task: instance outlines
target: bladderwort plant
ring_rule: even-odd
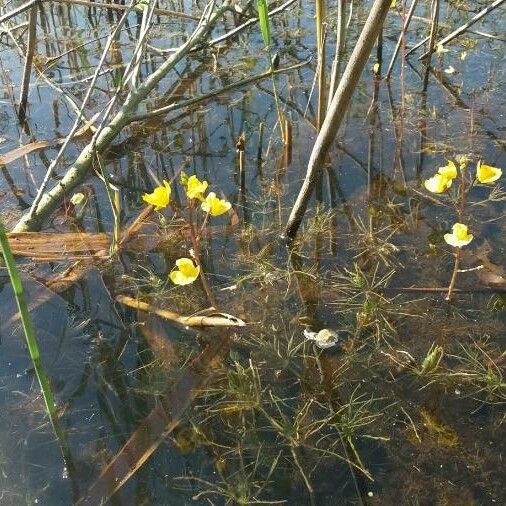
[[[454,267],[447,294],[446,301],[451,299],[459,270],[462,248],[466,246],[472,241],[474,236],[468,232],[468,226],[464,222],[466,221],[465,212],[471,190],[479,184],[487,186],[494,184],[502,176],[502,169],[484,164],[478,160],[475,175],[470,175],[467,169],[468,160],[464,157],[460,157],[456,164],[453,160],[448,160],[447,165],[439,168],[436,174],[424,181],[425,188],[430,192],[436,194],[444,194],[455,209],[458,219],[452,228],[452,232],[444,235],[444,241],[455,249]],[[454,179],[458,183],[453,185]]]
[[[184,172],[181,172],[180,182],[184,189],[186,197],[186,206],[187,212],[185,221],[189,231],[192,247],[189,251],[191,258],[185,257],[176,260],[175,267],[169,274],[169,279],[176,285],[182,286],[192,284],[199,276],[205,292],[212,306],[216,306],[214,295],[202,267],[200,248],[202,236],[210,217],[216,217],[226,213],[231,209],[231,204],[227,200],[218,198],[215,192],[210,192],[205,195],[209,185],[206,180],[199,180],[196,175],[187,176]],[[154,189],[152,193],[145,194],[141,197],[146,203],[154,207],[155,211],[159,211],[170,206],[172,188],[170,183],[164,180],[162,184]],[[194,213],[200,201],[200,210],[205,213],[201,219]]]

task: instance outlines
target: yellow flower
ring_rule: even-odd
[[[210,192],[202,203],[201,206],[202,210],[208,213],[212,216],[218,216],[228,211],[231,207],[231,203],[223,199],[217,198],[215,192]]]
[[[190,199],[204,200],[204,192],[207,190],[208,184],[207,180],[201,181],[199,180],[196,175],[192,175],[187,179],[185,184],[187,197]]]
[[[452,183],[452,179],[447,177],[444,175],[437,173],[432,177],[424,181],[424,185],[427,190],[433,193],[442,193],[450,187]]]
[[[438,169],[438,174],[439,174],[445,177],[450,180],[452,180],[457,177],[457,169],[455,164],[453,161],[449,160],[447,165]]]
[[[444,235],[444,240],[450,245],[454,247],[462,247],[470,243],[473,239],[473,235],[468,233],[468,228],[466,225],[459,223],[455,223],[452,228],[452,234],[448,233]]]
[[[169,275],[170,280],[177,285],[187,285],[193,283],[198,277],[200,273],[200,266],[195,266],[192,260],[188,258],[181,258],[176,261],[176,265],[178,269],[172,271]]]
[[[165,179],[162,186],[156,187],[152,193],[143,195],[142,198],[145,202],[154,206],[156,211],[157,210],[167,207],[170,201],[171,189],[170,185]]]
[[[476,177],[480,183],[490,183],[494,182],[501,177],[502,173],[502,169],[483,164],[479,161],[477,165],[477,172]]]

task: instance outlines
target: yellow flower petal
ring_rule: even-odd
[[[494,182],[501,177],[502,173],[502,169],[483,164],[479,161],[477,167],[477,172],[476,176],[479,182],[485,184]]]
[[[438,169],[438,174],[442,175],[448,179],[453,179],[457,177],[457,168],[454,162],[450,160],[449,160],[447,165]]]
[[[214,192],[210,192],[202,203],[201,206],[202,210],[208,213],[212,216],[218,216],[227,212],[231,207],[231,203],[223,199],[219,199]]]
[[[452,234],[448,233],[444,235],[444,240],[450,245],[454,247],[462,247],[469,244],[472,240],[474,236],[468,233],[468,228],[466,225],[459,223],[455,223],[452,228]]]
[[[155,188],[153,192],[149,194],[145,194],[141,197],[145,202],[151,205],[155,206],[155,210],[158,210],[167,207],[170,201],[171,189],[170,185],[165,179],[162,186]]]
[[[452,183],[452,179],[449,178],[439,173],[424,181],[424,185],[427,190],[433,193],[442,193],[450,187]]]
[[[173,270],[169,275],[170,280],[177,285],[187,285],[193,283],[198,277],[200,273],[200,266],[195,266],[192,260],[188,258],[181,258],[176,261],[177,269]]]
[[[201,181],[199,180],[196,175],[192,175],[187,179],[185,184],[187,197],[190,199],[195,199],[204,200],[204,192],[207,190],[208,184],[207,180]]]

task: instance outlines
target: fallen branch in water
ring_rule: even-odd
[[[142,422],[121,449],[109,463],[89,489],[86,495],[77,502],[76,506],[105,504],[146,462],[165,439],[179,424],[184,413],[191,405],[198,392],[203,389],[217,371],[229,349],[231,341],[229,332],[222,336],[216,336],[208,346],[186,367],[178,381],[174,385],[160,400],[152,411]]]
[[[185,43],[180,46],[176,52],[168,58],[140,84],[132,89],[113,118],[107,124],[105,121],[119,95],[115,95],[109,104],[100,127],[58,184],[35,200],[29,212],[24,215],[14,228],[15,232],[38,230],[44,219],[48,217],[65,195],[79,184],[88,174],[94,160],[109,147],[112,142],[126,126],[130,124],[140,105],[174,67],[194,48],[204,41],[216,23],[229,8],[230,0],[225,0],[220,8],[215,11],[214,7],[216,2],[212,0],[206,6],[198,25]],[[138,55],[134,54],[133,58],[125,70],[123,83],[131,77],[130,72],[134,67]],[[141,48],[142,40],[140,40],[137,47]]]
[[[244,321],[234,316],[224,313],[215,311],[211,311],[205,314],[190,316],[183,316],[174,312],[156,307],[152,305],[125,295],[119,295],[115,297],[117,301],[129,307],[155,314],[167,320],[175,322],[188,327],[242,327],[246,325]]]

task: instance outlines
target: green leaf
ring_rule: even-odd
[[[259,21],[261,31],[265,46],[268,47],[271,45],[271,39],[269,19],[268,12],[268,8],[266,0],[257,0],[257,5]]]

